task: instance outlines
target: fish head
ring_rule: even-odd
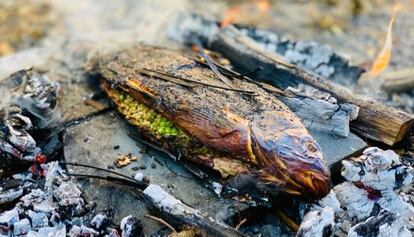
[[[271,115],[262,117],[260,122],[252,125],[252,145],[260,171],[259,180],[275,186],[278,190],[293,194],[311,198],[320,198],[324,196],[329,192],[330,186],[330,176],[327,166],[324,161],[322,150],[315,140],[311,136],[301,122],[296,120],[296,118],[288,114],[283,117]]]

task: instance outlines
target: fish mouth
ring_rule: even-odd
[[[295,175],[295,179],[297,183],[299,183],[303,188],[304,186],[302,193],[304,196],[308,196],[317,199],[321,198],[327,195],[329,191],[330,187],[330,179],[328,174],[325,174],[321,172],[309,171],[305,171],[303,172]]]
[[[287,171],[285,164],[281,167],[278,163],[283,162],[281,161],[273,163],[274,164],[262,169],[256,173],[256,178],[263,183],[271,187],[273,187],[278,191],[282,191],[288,193],[292,195],[305,197],[311,199],[319,199],[327,195],[330,189],[330,177],[329,173],[325,170],[318,170],[306,168],[300,168],[293,171]]]

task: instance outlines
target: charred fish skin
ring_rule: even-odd
[[[299,119],[281,102],[255,85],[241,80],[232,80],[234,87],[255,92],[256,96],[245,95],[238,92],[214,88],[206,86],[187,87],[139,73],[142,68],[216,85],[220,83],[211,70],[189,58],[177,52],[165,49],[138,45],[131,48],[102,56],[95,57],[90,63],[92,71],[100,74],[111,88],[116,88],[127,94],[137,101],[161,114],[190,137],[194,138],[207,147],[223,154],[231,154],[231,159],[236,159],[249,167],[248,171],[257,181],[277,190],[297,195],[319,198],[327,194],[330,188],[329,173],[319,146],[314,140]]]

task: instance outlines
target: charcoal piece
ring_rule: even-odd
[[[291,63],[302,67],[317,74],[325,77],[345,86],[355,86],[356,82],[364,71],[362,68],[350,65],[347,59],[335,53],[329,46],[320,44],[313,41],[303,41],[285,38],[273,31],[269,30],[248,27],[236,26],[242,34],[251,38],[261,47],[267,51],[280,54]],[[218,25],[215,21],[203,18],[202,16],[194,14],[180,14],[177,18],[170,26],[169,31],[169,36],[175,40],[184,43],[192,43],[190,40],[192,35],[198,36],[207,45],[215,34],[220,30]]]
[[[143,236],[143,229],[140,220],[135,217],[131,216],[128,216],[121,220],[121,222],[120,227],[122,231],[122,236],[125,237],[138,237]]]

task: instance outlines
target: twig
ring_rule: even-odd
[[[281,210],[277,210],[276,213],[280,220],[282,220],[292,231],[297,232],[299,225],[288,216],[282,211]]]
[[[234,78],[238,78],[243,79],[245,77],[247,77],[256,73],[262,70],[264,68],[260,67],[259,67],[249,72],[245,73],[239,73],[241,74],[235,73],[229,73],[230,70],[226,68],[221,66],[220,64],[216,63],[215,62],[216,66],[219,65],[220,65],[221,68],[219,68],[219,69],[223,71],[221,73],[227,76],[230,76]],[[221,67],[222,68],[227,70],[222,70]]]
[[[139,182],[134,179],[130,177],[120,173],[107,169],[94,166],[85,164],[74,163],[70,162],[60,162],[60,164],[75,166],[89,168],[102,171],[113,174],[120,176],[135,182]]]
[[[198,84],[215,88],[227,90],[232,91],[245,93],[253,95],[256,93],[253,91],[246,90],[240,89],[236,89],[223,86],[211,84],[209,83],[198,81],[187,78],[180,77],[175,75],[172,75],[160,72],[157,72],[157,73],[166,75],[182,80],[195,83]],[[144,69],[151,72],[156,72],[150,69]]]
[[[180,174],[176,171],[171,168],[168,164],[168,162],[164,162],[165,165],[168,170],[176,176],[191,180],[193,180],[193,177],[191,176],[187,176]]]
[[[232,82],[227,78],[221,74],[214,63],[211,59],[204,51],[204,49],[198,37],[193,37],[193,42],[199,49],[199,51],[202,56],[211,69],[220,80],[226,84],[231,88],[233,88]]]
[[[230,69],[224,67],[219,64],[216,63],[216,65],[222,72],[223,73],[228,75],[234,78],[242,79],[246,81],[254,84],[258,86],[262,89],[269,93],[285,97],[307,98],[313,98],[308,96],[304,95],[293,94],[280,89],[276,87],[266,83],[258,82],[248,77],[248,75],[250,75],[262,70],[262,66],[257,68],[251,72],[243,74],[238,73]],[[206,63],[197,58],[188,57],[194,60],[203,65],[206,65]]]
[[[247,221],[247,218],[245,218],[237,224],[235,228],[236,230],[240,230],[239,229],[241,226],[242,225]]]
[[[166,74],[160,73],[155,71],[144,69],[138,69],[136,70],[140,73],[151,77],[155,77],[172,83],[183,86],[192,88],[196,86],[197,85],[190,84],[185,82],[181,82],[175,79],[177,78],[173,77],[172,77]]]
[[[281,95],[285,95],[283,91],[275,87],[268,85],[265,86],[265,84],[258,82],[248,77],[248,75],[251,75],[263,69],[260,67],[257,68],[251,72],[244,74],[240,74],[230,69],[224,67],[217,63],[215,63],[216,67],[224,73],[234,78],[242,79],[246,81],[254,84],[258,86],[268,92],[272,93],[276,93]],[[206,63],[198,58],[188,57],[191,59],[203,65],[209,66]]]
[[[84,100],[84,102],[85,104],[93,107],[99,111],[100,111],[107,108],[108,107],[104,104],[96,100],[92,99],[88,99]]]
[[[177,233],[177,232],[174,227],[173,227],[168,223],[162,219],[151,215],[143,215],[146,217],[153,220],[158,222],[164,225],[169,228],[169,229],[175,233]]]
[[[127,180],[120,178],[109,176],[90,175],[88,174],[69,173],[64,173],[69,176],[73,176],[83,178],[90,178],[104,180],[112,182],[121,183],[125,185],[137,187],[141,189],[144,189],[149,185],[144,183],[136,181]]]

